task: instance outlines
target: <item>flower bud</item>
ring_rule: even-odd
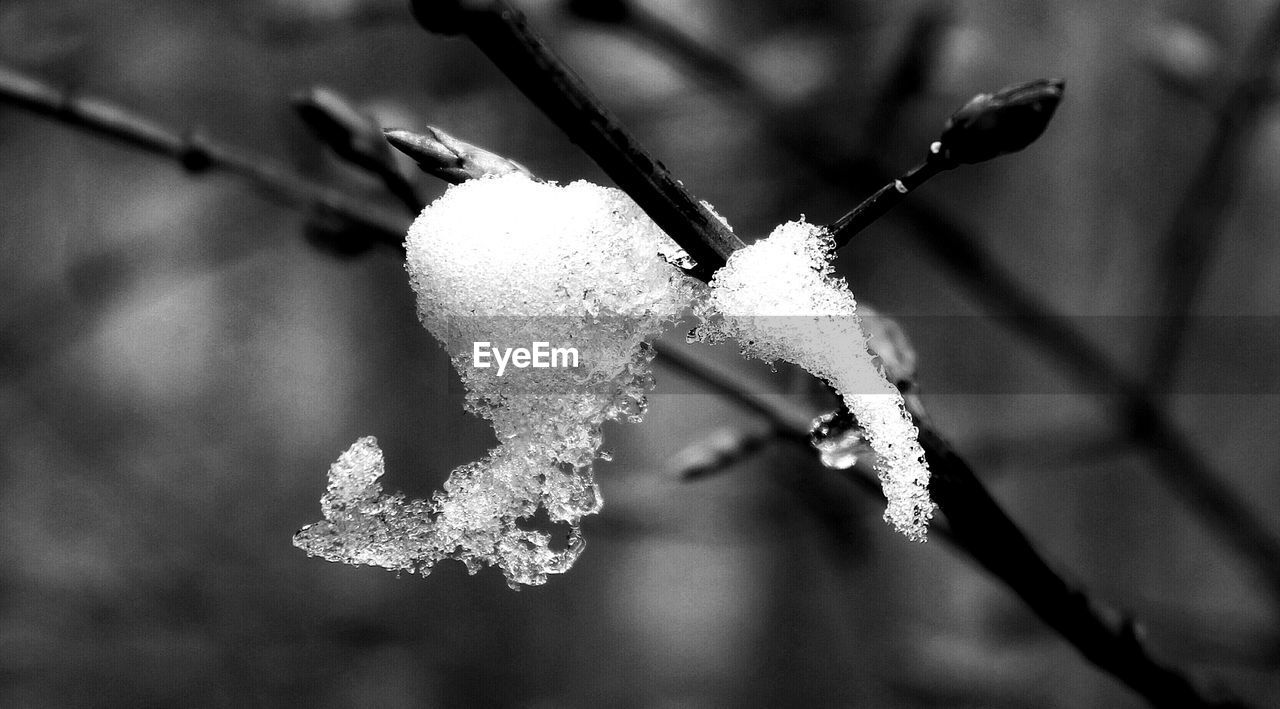
[[[437,128],[428,127],[421,133],[404,129],[387,129],[383,131],[387,144],[413,159],[423,171],[453,184],[457,184],[473,179],[516,172],[532,177],[528,169],[514,161],[498,155],[456,138]]]
[[[993,94],[978,94],[948,119],[938,143],[933,147],[933,153],[941,159],[959,163],[979,163],[1005,154],[1019,151],[1034,142],[1045,130],[1063,96],[1065,84],[1062,79],[1043,79],[1004,88]]]

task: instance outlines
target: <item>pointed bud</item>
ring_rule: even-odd
[[[950,117],[938,142],[933,147],[933,153],[940,158],[959,163],[978,163],[1006,154],[1019,151],[1031,144],[1045,131],[1064,93],[1065,82],[1059,79],[1044,79],[1007,87],[993,94],[979,94]]]
[[[532,174],[519,163],[460,140],[434,127],[429,127],[422,133],[401,129],[388,129],[384,131],[386,142],[396,149],[412,158],[423,171],[445,181],[455,184],[486,176],[519,172],[533,178]]]

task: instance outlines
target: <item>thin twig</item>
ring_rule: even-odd
[[[906,199],[907,195],[933,177],[956,166],[952,163],[934,159],[929,159],[883,186],[851,211],[828,226],[828,230],[834,240],[836,249],[844,248],[859,233]]]
[[[1273,4],[1240,64],[1240,70],[1221,95],[1214,132],[1163,238],[1155,284],[1155,307],[1157,328],[1152,335],[1146,380],[1153,390],[1164,389],[1174,376],[1183,340],[1207,270],[1221,239],[1223,220],[1243,179],[1243,167],[1263,116],[1263,110],[1274,98],[1273,79],[1276,61],[1280,56],[1280,6],[1279,2]]]
[[[426,204],[411,181],[402,173],[377,119],[335,90],[324,86],[314,86],[309,89],[295,93],[292,99],[294,109],[318,140],[330,147],[340,158],[380,180],[389,193],[403,204],[411,216],[417,216]]]
[[[115,140],[147,152],[176,160],[191,174],[220,171],[236,175],[263,189],[266,193],[286,204],[306,206],[332,217],[337,217],[366,230],[379,242],[396,245],[402,242],[409,221],[392,217],[342,192],[313,182],[267,157],[246,152],[210,140],[191,130],[179,131],[158,123],[145,116],[105,100],[78,95],[8,66],[0,65],[0,101],[88,132]]]
[[[1274,605],[1280,606],[1280,541],[1189,441],[1151,397],[1142,382],[1119,368],[1097,345],[1043,299],[1028,289],[983,246],[983,240],[925,201],[905,201],[894,213],[913,227],[907,232],[958,277],[968,292],[991,311],[1010,314],[999,319],[1078,379],[1112,395],[1105,403],[1112,417],[1136,436],[1159,479],[1232,548],[1261,579]],[[843,154],[829,147],[833,141],[808,129],[812,123],[788,112],[726,58],[708,65],[691,65],[698,75],[719,88],[737,90],[747,98],[742,104],[765,118],[766,130],[795,155],[800,164],[833,183],[858,191],[884,190],[894,185],[892,172],[872,156]],[[682,58],[713,52],[696,38],[652,14],[643,24],[624,23],[625,28]],[[664,21],[669,27],[656,34],[649,28]],[[697,52],[677,45],[696,44]]]

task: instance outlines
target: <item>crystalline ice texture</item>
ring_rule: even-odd
[[[467,410],[492,422],[500,444],[484,459],[457,469],[429,502],[381,492],[382,456],[373,438],[362,438],[332,466],[322,508],[326,520],[299,531],[294,543],[310,553],[331,560],[425,574],[440,559],[457,558],[473,573],[486,563],[500,568],[511,585],[544,583],[548,574],[566,571],[581,551],[580,519],[601,509],[592,469],[601,447],[600,426],[607,420],[637,420],[644,410],[653,353],[646,343],[686,309],[695,295],[694,286],[672,263],[687,257],[623,192],[582,182],[560,187],[513,174],[467,182],[452,188],[418,217],[407,237],[407,264],[423,323],[447,350],[467,390]],[[575,348],[579,367],[518,367],[475,367],[475,346],[480,341],[498,350],[548,343],[549,348]],[[567,549],[552,549],[549,534],[520,527],[541,506],[553,522],[566,522],[571,530]]]
[[[732,336],[740,342],[744,354],[768,361],[781,359],[798,365],[831,383],[857,418],[878,458],[877,468],[888,503],[884,519],[912,540],[922,540],[934,508],[927,491],[929,475],[915,429],[897,389],[884,378],[867,349],[867,339],[857,316],[855,299],[843,279],[833,277],[830,262],[833,243],[821,228],[800,221],[780,225],[769,237],[733,254],[712,280],[708,314],[699,335],[710,342]]]

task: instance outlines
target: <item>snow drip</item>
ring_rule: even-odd
[[[888,502],[884,517],[889,524],[912,540],[923,541],[934,507],[927,490],[929,474],[915,428],[898,391],[885,377],[867,350],[867,338],[858,318],[855,299],[843,278],[833,277],[831,265],[834,243],[822,228],[800,221],[779,225],[770,236],[734,253],[713,278],[703,324],[695,335],[708,343],[730,338],[738,340],[744,355],[770,361],[781,359],[795,364],[833,385],[857,420],[878,457],[877,470]]]
[[[600,453],[602,424],[608,420],[639,420],[645,408],[653,353],[647,343],[680,315],[696,297],[696,285],[674,266],[688,258],[624,193],[581,181],[561,187],[510,173],[455,185],[418,217],[406,237],[407,265],[423,325],[445,346],[466,389],[467,411],[491,421],[500,444],[482,460],[457,468],[429,502],[382,493],[383,456],[373,437],[361,438],[333,464],[321,505],[325,520],[299,530],[293,543],[309,553],[329,560],[425,574],[441,559],[460,559],[473,574],[486,564],[500,568],[510,585],[545,583],[548,574],[566,572],[582,550],[580,519],[602,508],[592,466]],[[496,349],[526,347],[533,343],[577,350],[577,367],[477,367],[473,348],[481,341]],[[542,508],[552,521],[569,525],[567,545],[554,549],[549,533],[520,526]]]

